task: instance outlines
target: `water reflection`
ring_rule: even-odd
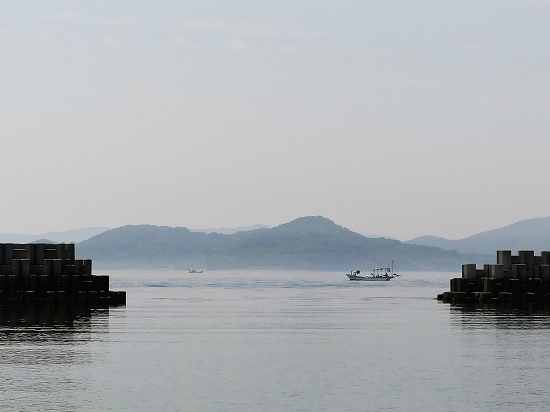
[[[80,376],[83,368],[87,368],[97,360],[93,348],[99,342],[104,341],[108,333],[109,309],[93,309],[87,305],[64,304],[59,303],[48,305],[32,305],[28,304],[0,306],[0,363],[2,370],[0,377],[0,385],[3,402],[2,410],[77,410],[79,403],[77,393],[85,393],[89,384],[87,376]]]
[[[515,303],[496,305],[450,305],[451,322],[455,324],[460,322],[460,326],[465,329],[472,329],[492,327],[503,329],[550,329],[550,305],[546,304],[531,302],[533,303]]]

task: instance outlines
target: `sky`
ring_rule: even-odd
[[[456,239],[530,218],[550,216],[550,1],[342,0],[202,1],[22,1],[3,2],[0,9],[0,233],[40,233],[96,226],[116,227],[129,224],[152,224],[193,228],[246,226],[258,223],[275,226],[302,216],[321,215],[357,232],[406,240],[427,234]]]

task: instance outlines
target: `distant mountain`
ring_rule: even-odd
[[[523,220],[507,226],[473,235],[463,239],[455,240],[450,240],[433,236],[423,236],[410,240],[404,243],[438,247],[445,250],[456,250],[461,253],[495,254],[497,250],[511,250],[515,253],[519,250],[534,250],[539,253],[542,250],[550,250],[550,217]]]
[[[217,228],[195,229],[190,229],[191,232],[217,233],[220,234],[233,234],[242,231],[249,231],[259,229],[266,229],[271,227],[261,224],[256,224],[255,225],[233,228]]]
[[[111,229],[106,227],[91,227],[89,228],[77,229],[61,232],[49,232],[37,235],[17,234],[0,234],[0,243],[37,243],[37,239],[48,239],[52,242],[57,243],[78,243],[91,237]]]
[[[367,238],[336,224],[330,220],[320,216],[300,218],[273,228],[238,232],[230,235],[214,233],[192,232],[187,228],[161,227],[148,225],[126,226],[104,232],[78,244],[76,251],[79,258],[92,258],[96,266],[107,268],[173,267],[177,268],[234,269],[242,268],[335,270],[368,269],[377,266],[388,266],[394,259],[398,270],[460,270],[462,263],[487,263],[491,256],[462,255],[455,251],[444,251],[439,248],[406,244],[399,241],[381,238]]]

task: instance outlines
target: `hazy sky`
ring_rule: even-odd
[[[274,226],[304,215],[322,215],[357,232],[407,239],[427,233],[456,239],[528,218],[550,216],[550,1],[413,1],[282,1],[111,1],[20,1],[3,1],[0,7],[0,170],[0,233],[35,233],[92,226],[117,226],[142,223],[191,227],[232,227],[261,223]]]

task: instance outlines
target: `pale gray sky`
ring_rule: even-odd
[[[162,1],[20,1],[2,2],[0,17],[0,177],[3,185],[0,201],[0,233],[37,233],[93,226],[117,226],[142,223],[192,227],[232,227],[261,223],[273,226],[306,215],[322,215],[357,232],[407,239],[427,233],[456,239],[523,219],[550,215],[550,1],[389,1]]]

